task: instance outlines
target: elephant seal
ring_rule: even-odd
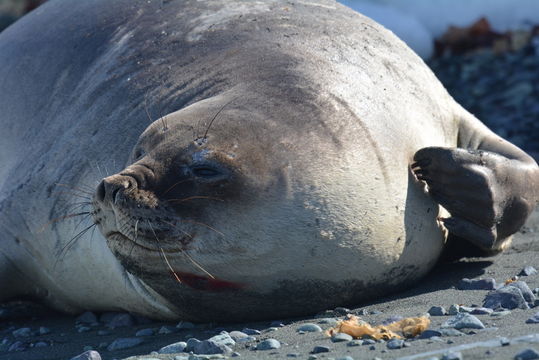
[[[333,1],[165,1],[99,0],[72,2],[59,0],[45,4],[0,35],[1,172],[0,177],[1,234],[0,279],[2,298],[33,295],[64,311],[121,309],[157,318],[203,321],[238,321],[301,315],[340,305],[350,305],[409,285],[428,272],[442,253],[450,232],[486,252],[501,251],[538,201],[538,165],[523,151],[496,136],[452,99],[422,61],[393,34],[367,18]]]

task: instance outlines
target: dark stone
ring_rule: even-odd
[[[329,352],[330,351],[329,347],[325,346],[315,346],[311,352],[313,354]]]
[[[529,307],[520,289],[516,287],[510,286],[505,286],[488,294],[484,300],[483,307],[490,308],[495,310],[499,308],[512,309],[518,308],[523,309],[528,309]]]
[[[474,279],[462,278],[457,285],[457,289],[462,290],[496,290],[496,283],[495,279],[491,278],[483,279]]]

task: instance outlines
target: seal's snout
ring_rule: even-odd
[[[119,191],[124,191],[136,188],[137,185],[135,179],[129,176],[118,175],[114,175],[103,179],[97,188],[96,193],[96,197],[98,201],[102,202],[106,202],[115,203],[116,197]]]

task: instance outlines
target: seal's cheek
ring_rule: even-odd
[[[234,282],[224,280],[213,277],[203,276],[185,272],[175,272],[181,283],[192,288],[196,290],[215,292],[237,290],[243,290],[246,286],[245,284]]]

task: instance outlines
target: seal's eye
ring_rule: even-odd
[[[212,167],[205,165],[199,165],[201,166],[196,166],[192,168],[192,172],[195,176],[203,178],[214,178],[223,175],[221,171]]]

